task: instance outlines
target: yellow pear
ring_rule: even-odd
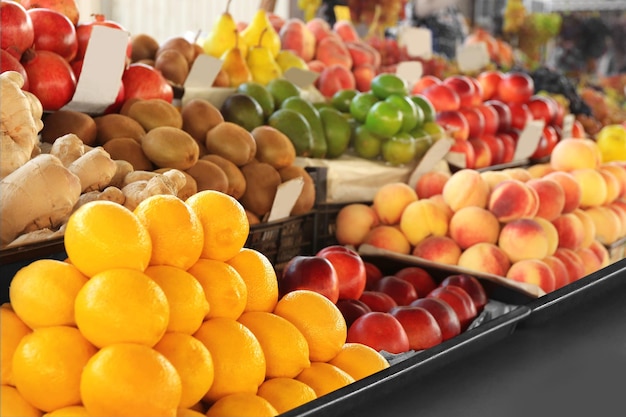
[[[245,59],[242,54],[242,53],[237,44],[228,50],[220,57],[223,62],[222,69],[229,75],[229,86],[236,88],[241,84],[247,82],[252,81],[252,76]]]
[[[237,24],[228,10],[231,0],[228,0],[225,12],[221,14],[214,24],[202,45],[204,52],[209,55],[219,58],[226,52],[237,45],[242,52],[244,59],[247,53],[248,46],[237,29]]]
[[[288,69],[293,67],[302,69],[303,70],[309,70],[308,66],[304,60],[299,56],[290,50],[281,50],[278,54],[275,59],[277,63],[281,69],[283,73]]]
[[[272,25],[266,11],[263,9],[259,9],[255,14],[252,20],[245,29],[241,32],[241,36],[246,44],[249,48],[262,42],[261,45],[269,50],[274,58],[276,57],[281,48],[281,44],[280,37]],[[262,31],[266,31],[262,39],[261,38]]]
[[[282,71],[280,67],[277,63],[271,51],[267,48],[261,46],[261,41],[259,43],[248,51],[248,55],[246,61],[249,69],[252,75],[253,81],[257,82],[263,85],[267,85],[272,80],[282,76]],[[265,31],[261,33],[261,40],[265,33]]]

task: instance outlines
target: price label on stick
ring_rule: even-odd
[[[562,137],[565,138],[571,138],[573,134],[573,128],[575,120],[575,116],[572,114],[568,114],[563,117]]]
[[[410,87],[421,78],[423,73],[423,66],[421,62],[417,61],[406,61],[398,63],[395,74],[407,82]]]
[[[533,154],[537,147],[541,138],[545,124],[545,120],[534,120],[527,122],[518,139],[513,159],[513,161],[518,161],[529,157]]]
[[[420,57],[426,59],[430,59],[432,56],[432,33],[429,29],[414,27],[403,27],[398,34],[398,42],[401,47],[406,46],[408,55],[412,57]]]
[[[456,57],[459,68],[462,72],[473,72],[481,70],[490,63],[490,59],[486,43],[484,42],[477,42],[479,43],[465,45],[461,45],[457,48]]]

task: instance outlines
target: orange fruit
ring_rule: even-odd
[[[240,315],[238,321],[251,330],[261,345],[266,361],[266,378],[284,377],[292,378],[298,375],[302,370],[310,365],[308,343],[298,328],[286,319],[272,313],[264,312],[250,312]]]
[[[243,248],[232,258],[227,261],[228,264],[234,267],[243,279],[246,285],[248,295],[246,305],[244,311],[262,311],[269,312],[273,311],[278,299],[278,282],[275,269],[267,257],[259,251],[249,248]]]
[[[224,193],[213,190],[204,190],[189,197],[186,202],[200,219],[204,232],[204,244],[201,256],[203,258],[225,261],[236,255],[244,245],[247,240],[250,226],[243,206],[233,197]]]
[[[346,343],[338,354],[332,359],[328,363],[336,366],[346,372],[356,380],[364,378],[390,366],[387,360],[376,350],[369,346],[358,343]]]
[[[162,354],[147,346],[133,343],[120,343],[103,347],[85,365],[80,383],[80,388],[83,404],[91,416],[128,416],[175,415],[182,394],[181,380],[175,368]]]
[[[74,303],[76,295],[87,281],[87,277],[80,272],[75,266],[61,261],[50,259],[41,259],[32,262],[18,271],[11,282],[9,293],[12,308],[25,324],[32,328],[46,326],[75,325],[74,312]]]
[[[190,407],[199,402],[210,388],[214,378],[214,369],[211,355],[202,342],[190,335],[182,333],[166,333],[163,337],[154,347],[154,349],[164,355],[172,364],[176,369],[181,379],[182,389],[181,399],[178,408],[184,408]]]
[[[17,390],[15,387],[7,385],[0,385],[0,415],[4,417],[41,417],[43,413],[27,401],[24,398]]]
[[[201,258],[191,267],[187,271],[196,278],[202,287],[210,307],[209,312],[204,316],[208,319],[210,318],[223,317],[237,319],[245,309],[247,297],[247,288],[245,283],[237,271],[230,265],[222,261],[206,259]]]
[[[310,386],[315,392],[318,397],[320,397],[331,392],[355,382],[354,378],[344,371],[337,367],[329,363],[323,362],[312,362],[310,367],[303,370],[295,379]]]
[[[98,350],[75,328],[67,326],[54,326],[35,329],[32,333],[23,337],[15,351],[13,358],[13,374],[16,387],[20,393],[30,404],[43,411],[51,411],[67,406],[81,404],[81,398],[79,388],[82,370],[85,365]]]
[[[130,269],[112,269],[100,273],[94,276],[84,285],[76,296],[75,307],[76,322],[79,329],[90,342],[99,347],[125,342],[142,344],[153,347],[161,338],[166,331],[169,319],[169,306],[165,293],[154,280],[142,272]]]
[[[317,398],[315,391],[311,387],[300,381],[290,378],[277,378],[267,379],[258,389],[257,395],[264,398],[281,414],[304,404]]]
[[[85,407],[81,405],[71,406],[65,407],[52,411],[48,413],[44,414],[44,417],[90,417],[90,416]]]
[[[14,385],[12,369],[12,361],[13,355],[22,338],[33,331],[16,315],[16,313],[9,307],[3,305],[0,309],[0,383],[3,385]]]
[[[230,394],[245,392],[255,394],[259,386],[265,379],[266,363],[262,348],[258,341],[252,332],[242,324],[231,318],[213,318],[204,322],[194,336],[207,347],[213,360],[214,368],[214,381],[204,399],[211,402]]]
[[[181,199],[173,195],[165,194],[152,196],[140,202],[134,211],[140,221],[148,230],[152,243],[152,253],[149,265],[169,265],[186,270],[199,259],[204,243],[204,232],[200,220],[194,211]]]
[[[158,266],[151,266],[146,269],[145,274],[152,278],[161,288],[165,294],[169,305],[170,311],[168,326],[166,331],[171,332],[180,332],[189,334],[193,334],[199,327],[210,309],[210,307],[205,295],[204,290],[201,285],[195,277],[182,269],[176,267],[164,265]]]
[[[89,277],[93,276],[100,272],[114,268],[127,268],[142,271],[148,266],[152,252],[152,244],[149,232],[133,212],[121,205],[110,201],[99,200],[87,203],[77,209],[68,220],[64,236],[64,243],[69,260],[83,273]]]
[[[347,333],[346,322],[337,306],[324,296],[316,292],[308,290],[295,290],[286,294],[277,302],[274,313],[288,320],[298,328],[307,340],[309,348],[309,357],[311,361],[326,362],[337,355],[346,341]]]
[[[278,415],[277,410],[265,399],[253,393],[235,393],[222,397],[209,407],[206,413],[206,417],[269,417]]]

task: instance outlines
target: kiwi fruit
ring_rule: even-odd
[[[166,50],[173,49],[179,51],[184,56],[187,61],[189,65],[195,60],[196,54],[196,50],[192,43],[188,41],[188,40],[181,36],[175,36],[168,39],[161,44],[159,48],[156,52],[156,57],[157,59],[162,52]]]
[[[256,215],[262,220],[271,209],[278,187],[282,182],[279,172],[272,165],[262,162],[255,162],[244,165],[240,168],[246,180],[246,190],[239,200],[243,207]]]
[[[278,170],[280,176],[283,183],[284,182],[299,177],[303,177],[303,187],[300,195],[296,201],[290,213],[292,215],[298,215],[307,213],[313,209],[315,203],[316,193],[315,184],[311,176],[303,167],[295,165],[291,165]]]
[[[131,56],[131,62],[135,62],[146,59],[154,60],[156,56],[156,53],[159,48],[159,44],[157,40],[148,34],[142,33],[131,36],[131,43],[132,47]]]
[[[58,110],[45,116],[43,127],[40,133],[43,141],[49,143],[53,143],[58,138],[66,134],[72,133],[79,137],[85,144],[91,146],[95,145],[97,138],[97,125],[93,118],[89,115],[82,112],[70,110]]]
[[[97,129],[97,135],[96,142],[101,145],[104,145],[108,140],[119,137],[129,137],[140,142],[145,135],[146,131],[141,124],[134,119],[128,116],[116,113],[105,114],[94,118]]]
[[[179,85],[183,85],[189,72],[189,63],[183,54],[179,51],[175,49],[169,49],[161,52],[155,60],[154,67],[160,71],[165,78],[174,84]]]
[[[239,167],[251,162],[256,153],[256,143],[252,135],[244,128],[232,122],[223,122],[209,130],[206,135],[205,145],[209,153],[217,154],[229,160]]]
[[[127,115],[135,120],[142,125],[146,132],[161,126],[169,126],[182,129],[182,116],[176,107],[168,101],[158,98],[138,100],[127,109]]]
[[[124,160],[130,162],[134,170],[144,170],[149,171],[154,169],[154,165],[146,156],[143,151],[140,143],[131,138],[120,137],[112,139],[106,142],[103,147],[110,155],[112,160]]]
[[[216,154],[206,154],[201,159],[210,161],[218,165],[225,173],[228,179],[229,186],[226,193],[232,196],[233,198],[238,199],[242,196],[246,188],[246,181],[239,167],[230,161]]]
[[[257,145],[256,158],[258,161],[268,163],[278,169],[292,165],[296,157],[296,151],[294,146],[290,139],[283,133],[277,129],[267,125],[256,127],[251,133]]]
[[[188,133],[197,141],[204,144],[206,139],[206,135],[209,130],[221,123],[225,121],[218,108],[207,100],[199,98],[195,98],[184,103],[181,108],[181,114],[183,122],[182,129]]]
[[[141,142],[141,146],[145,154],[157,167],[162,168],[168,167],[183,170],[190,168],[195,165],[199,158],[199,148],[195,140],[187,133],[181,129],[169,126],[161,126],[153,129],[146,133]]]
[[[196,162],[197,163],[185,171],[194,178],[196,182],[198,192],[206,190],[214,190],[225,193],[227,192],[229,186],[228,182],[228,178],[222,169],[216,164],[210,161],[201,159]]]
[[[188,172],[184,171],[179,171],[184,174],[186,178],[186,182],[183,188],[179,189],[177,195],[180,199],[185,200],[191,196],[197,193],[197,183],[194,177],[191,176]],[[153,172],[160,173],[164,173],[174,168],[160,168]]]

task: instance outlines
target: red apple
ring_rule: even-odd
[[[439,325],[442,337],[442,341],[445,341],[460,334],[461,332],[461,325],[455,310],[443,300],[435,297],[424,297],[413,301],[410,305],[423,308],[430,312]]]
[[[454,309],[458,316],[462,331],[468,328],[472,321],[477,315],[476,307],[472,299],[467,292],[460,287],[453,285],[448,285],[437,288],[427,295],[427,296],[441,299],[450,305],[451,308]]]
[[[498,130],[499,126],[499,115],[497,111],[494,107],[487,105],[483,103],[475,107],[478,111],[482,113],[484,121],[483,134],[486,135],[491,135],[495,134]]]
[[[555,100],[548,96],[538,95],[533,95],[529,100],[527,104],[530,111],[532,115],[533,119],[537,120],[541,119],[545,121],[546,125],[548,125],[552,123],[556,115],[557,110]]]
[[[442,84],[433,85],[425,89],[421,94],[425,96],[431,103],[437,112],[450,111],[458,110],[462,104],[459,96],[456,91],[449,86]]]
[[[534,83],[532,78],[526,73],[515,71],[511,71],[503,75],[497,87],[497,98],[507,103],[526,103],[534,93]]]
[[[423,297],[437,287],[437,284],[428,271],[420,267],[414,266],[408,266],[397,271],[394,275],[398,278],[402,279],[411,283],[416,290],[419,297]]]
[[[411,283],[395,276],[388,275],[382,278],[375,284],[374,290],[382,292],[393,298],[397,305],[407,305],[414,300],[418,298],[418,295],[416,290]]]
[[[19,2],[9,1],[2,1],[0,7],[0,13],[2,32],[0,39],[0,43],[1,49],[7,51],[17,59],[20,60],[23,52],[32,46],[34,41],[34,30],[32,21],[25,8]]]
[[[466,140],[469,138],[470,130],[469,122],[463,113],[459,110],[454,110],[450,111],[442,111],[437,113],[436,118],[436,122],[450,133],[452,138],[460,140]]]
[[[491,154],[491,165],[497,165],[503,163],[504,156],[505,150],[505,146],[503,142],[500,138],[490,134],[483,134],[480,139],[490,148]]]
[[[104,26],[124,31],[126,29],[119,23],[108,19],[102,14],[94,14],[94,20],[81,22],[76,27],[76,31],[78,42],[78,50],[75,59],[83,59],[93,30],[93,26]],[[132,54],[132,39],[129,37],[126,49],[126,55],[129,59]]]
[[[478,82],[482,87],[482,96],[484,102],[491,99],[497,91],[498,85],[503,76],[502,72],[495,70],[489,70],[479,73],[476,78]]]
[[[171,103],[173,100],[173,88],[158,70],[146,64],[140,63],[132,63],[123,71],[122,82],[124,83],[125,99],[138,98],[144,99],[159,98]]]
[[[488,302],[488,297],[481,283],[473,276],[466,274],[455,274],[447,277],[441,282],[440,286],[455,285],[464,289],[472,299],[478,313],[480,313]]]
[[[317,292],[325,296],[335,304],[339,298],[339,283],[337,274],[331,262],[323,257],[313,256],[294,256],[285,266],[278,280],[279,293],[281,297],[287,293],[296,290],[305,289]]]
[[[464,75],[453,75],[446,77],[443,81],[443,85],[449,86],[451,88],[458,94],[460,101],[460,107],[471,107],[473,103],[474,99],[474,95],[476,91],[473,83],[469,77]]]
[[[375,282],[382,278],[383,274],[379,267],[372,263],[364,260],[364,264],[366,272],[366,289],[370,291],[373,287]]]
[[[401,353],[409,351],[409,340],[406,332],[399,321],[389,313],[372,311],[374,312],[367,313],[355,320],[348,330],[346,341],[348,343],[360,343],[369,346],[378,351],[385,351],[391,353]]]
[[[441,330],[438,323],[429,311],[419,306],[399,306],[391,309],[390,314],[398,320],[406,332],[409,342],[409,349],[416,350],[422,350],[430,348],[441,343],[443,339]]]
[[[492,107],[497,112],[498,116],[498,131],[505,131],[511,129],[511,112],[508,106],[503,102],[499,100],[487,100],[484,104]]]
[[[363,302],[359,300],[351,299],[339,299],[336,304],[338,308],[341,312],[345,320],[348,327],[349,328],[356,319],[364,314],[372,311],[368,305]]]
[[[420,79],[415,82],[411,90],[411,95],[419,94],[429,87],[434,85],[441,84],[442,80],[434,75],[430,75],[426,74],[421,77]]]
[[[362,294],[359,300],[366,304],[372,311],[387,312],[394,307],[398,305],[393,298],[387,294],[379,291],[371,290],[365,290]]]
[[[331,262],[335,269],[338,279],[339,299],[358,299],[364,290],[366,285],[366,270],[363,260],[358,253],[344,246],[338,245],[332,245],[322,249],[315,255],[325,258]]]
[[[511,128],[514,129],[522,130],[528,122],[532,120],[532,115],[529,109],[527,104],[523,103],[515,102],[511,102],[507,104],[509,108],[511,115]]]
[[[539,159],[547,157],[551,155],[552,151],[558,142],[559,138],[555,128],[550,125],[546,125],[543,130],[543,132],[537,147],[534,152],[531,156],[532,159]]]
[[[21,62],[28,76],[29,84],[29,91],[35,95],[40,101],[44,110],[49,111],[54,111],[58,110],[70,101],[74,94],[76,86],[76,79],[73,70],[67,61],[59,55],[50,51],[37,51],[33,49],[28,49],[22,56]]]
[[[469,127],[469,138],[477,138],[481,136],[484,132],[485,123],[485,119],[482,112],[475,107],[464,107],[459,110],[465,117],[467,119]]]
[[[14,71],[20,73],[24,80],[24,83],[22,87],[23,90],[28,91],[29,85],[28,76],[22,64],[12,55],[6,50],[2,49],[0,52],[0,73],[7,71]]]
[[[34,40],[33,47],[39,51],[44,50],[54,52],[61,56],[68,62],[72,61],[76,56],[78,48],[78,43],[75,26],[66,15],[54,10],[43,8],[32,8],[27,11],[31,18],[34,32]]]
[[[469,77],[470,81],[473,83],[475,92],[474,93],[471,102],[471,106],[474,107],[481,105],[483,102],[483,88],[476,78],[472,77]]]
[[[511,134],[506,132],[496,134],[496,137],[503,143],[504,147],[504,152],[501,164],[502,163],[507,163],[513,161],[514,156],[516,147],[516,140]]]

